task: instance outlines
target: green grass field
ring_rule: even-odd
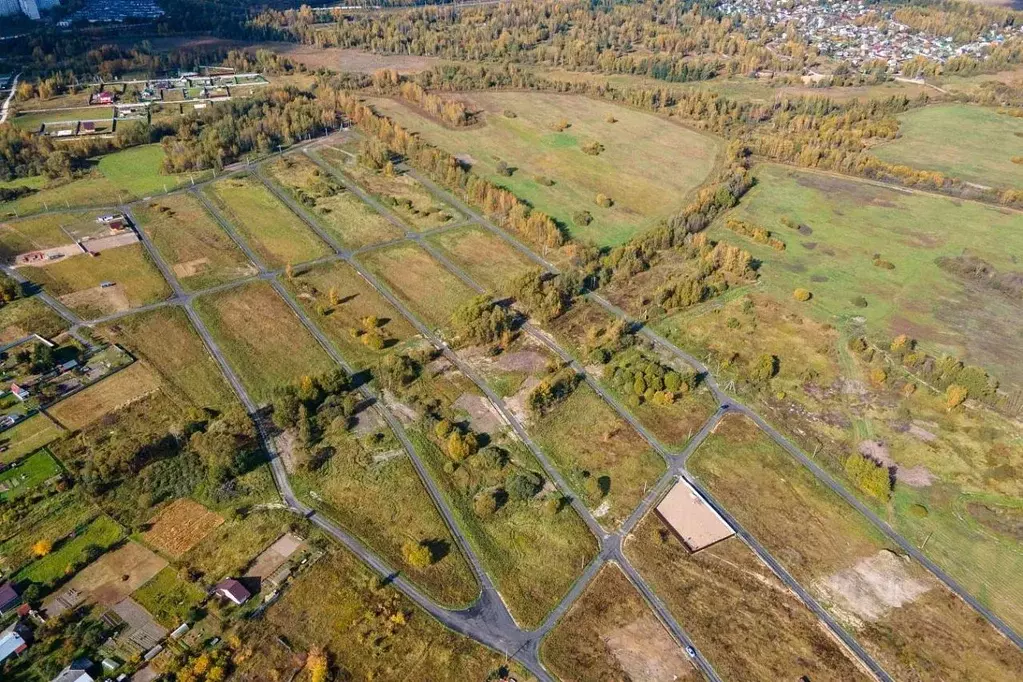
[[[171,288],[161,275],[140,243],[107,250],[95,257],[81,255],[68,258],[46,266],[26,268],[22,271],[31,281],[59,298],[71,309],[87,318],[93,318],[162,300],[171,295]],[[113,282],[115,286],[103,288],[99,285],[105,282]]]
[[[333,368],[334,364],[294,313],[267,283],[256,283],[197,299],[195,307],[240,379],[258,403],[269,402],[273,390],[279,386],[295,382],[304,375],[316,376]]]
[[[900,138],[871,150],[877,157],[885,161],[940,172],[946,175],[981,185],[999,187],[1023,187],[1023,165],[1011,162],[1013,158],[1023,158],[1023,119],[999,113],[993,109],[964,104],[942,104],[912,110],[900,116]]]
[[[191,325],[184,311],[178,308],[164,308],[158,310],[122,318],[101,328],[103,334],[113,342],[118,343],[157,373],[165,384],[181,392],[193,405],[221,410],[238,404],[238,400],[212,357]]]
[[[696,681],[702,678],[680,647],[664,628],[640,594],[618,567],[612,564],[602,568],[579,599],[541,643],[540,656],[547,667],[563,682],[597,682],[630,681],[643,679]],[[640,673],[650,677],[639,677]]]
[[[4,445],[7,449],[0,454],[0,463],[6,464],[15,461],[28,454],[47,445],[62,434],[63,430],[44,415],[37,414],[0,433],[0,445]]]
[[[193,291],[212,287],[238,278],[255,274],[256,270],[239,247],[208,213],[194,196],[185,193],[167,196],[134,208],[133,213],[186,290]]]
[[[295,652],[307,652],[313,647],[322,647],[330,660],[343,662],[344,670],[354,680],[434,680],[469,681],[498,679],[495,674],[507,662],[505,657],[447,629],[391,587],[380,585],[379,579],[354,557],[333,547],[326,555],[305,571],[259,621],[251,621],[242,636],[250,656],[240,658],[231,676],[241,682],[262,682],[269,679],[286,679],[295,668]],[[519,682],[536,682],[513,663],[510,672]]]
[[[416,336],[415,330],[399,312],[347,263],[337,262],[306,269],[284,283],[307,313],[324,332],[342,355],[354,366],[362,368],[374,365],[395,346]],[[376,350],[368,345],[367,324],[370,318],[376,318],[376,328],[384,340],[384,349]],[[331,305],[331,290],[337,294],[337,305]]]
[[[132,195],[141,198],[170,191],[182,185],[207,179],[211,176],[211,171],[198,171],[193,173],[167,174],[161,171],[165,155],[161,144],[149,144],[125,149],[119,152],[101,157],[97,165],[99,172],[119,188]]]
[[[926,679],[951,678],[1013,681],[1023,674],[1023,654],[964,603],[913,561],[895,559],[902,567],[901,576],[888,568],[864,568],[863,560],[889,557],[894,550],[877,530],[745,418],[729,417],[699,448],[690,462],[690,470],[706,483],[712,495],[806,587],[841,621],[896,679],[919,679],[919,671],[932,671]],[[829,577],[839,581],[854,567],[864,571],[864,580],[888,581],[891,590],[916,594],[896,608],[862,603],[856,592],[856,581],[827,588]]]
[[[529,93],[472,93],[471,104],[484,112],[485,124],[467,129],[450,129],[420,115],[412,108],[389,99],[371,99],[372,105],[447,152],[466,159],[478,174],[513,191],[516,195],[565,224],[574,238],[600,245],[619,245],[634,235],[654,227],[662,219],[686,204],[689,193],[708,178],[720,149],[720,142],[659,117],[578,96]],[[589,225],[576,225],[572,216],[585,209],[594,217]],[[612,198],[616,204],[608,210],[594,204],[597,192]],[[604,150],[594,157],[585,153],[581,147],[592,142],[603,144]],[[496,173],[499,160],[515,169],[510,178]],[[562,119],[571,125],[560,133],[553,128]],[[548,187],[536,178],[547,177],[555,183]]]
[[[479,593],[479,586],[407,455],[387,428],[381,424],[380,432],[386,435],[383,442],[371,448],[350,436],[330,440],[334,451],[327,462],[313,472],[296,472],[292,477],[298,492],[310,491],[318,495],[306,501],[323,510],[417,584],[433,598],[453,607],[463,607],[471,603]],[[425,567],[415,567],[405,560],[402,547],[407,543],[429,543],[436,561]]]
[[[10,202],[0,203],[0,215],[7,218],[61,208],[69,208],[95,206],[109,206],[133,198],[121,190],[97,170],[92,169],[80,178],[69,180],[49,181],[42,177],[26,178],[4,184],[30,187],[39,190]]]
[[[302,154],[294,154],[268,163],[266,168],[275,181],[299,201],[304,203],[323,228],[334,235],[346,248],[355,249],[401,237],[403,232],[347,189],[339,182]]]
[[[45,338],[51,338],[68,329],[68,323],[43,302],[34,297],[15,300],[0,307],[0,342],[5,343],[16,340],[33,333],[39,334]]]
[[[498,444],[510,457],[503,465],[487,461],[484,455],[476,454],[450,472],[444,469],[449,459],[434,442],[420,432],[411,432],[411,436],[421,457],[430,469],[433,479],[440,484],[462,529],[518,623],[527,628],[539,627],[548,612],[563,598],[580,572],[597,551],[596,541],[578,514],[566,504],[555,513],[545,507],[545,499],[562,497],[560,492],[541,493],[528,500],[509,499],[491,516],[482,519],[474,510],[474,500],[477,495],[504,489],[510,477],[522,472],[542,473],[542,469],[529,452],[517,443],[503,441]]]
[[[472,226],[450,230],[430,237],[428,239],[466,273],[469,277],[492,293],[499,296],[507,292],[510,285],[515,278],[537,267],[535,263],[513,246],[482,227]]]
[[[225,179],[204,188],[204,192],[227,216],[233,225],[269,267],[279,268],[315,259],[329,254],[330,250],[302,220],[279,201],[257,180],[251,177]]]
[[[738,236],[717,222],[709,234],[740,244],[761,261],[759,287],[777,297],[790,300],[797,286],[811,290],[814,298],[805,305],[807,312],[840,327],[862,316],[869,330],[893,336],[905,332],[935,353],[950,352],[991,370],[1005,382],[1023,383],[1023,367],[1016,360],[1023,351],[1023,303],[986,285],[982,280],[966,282],[939,267],[935,259],[966,254],[983,259],[1004,276],[1022,270],[1012,257],[1023,250],[1023,214],[985,205],[879,187],[860,181],[763,164],[755,170],[760,182],[727,217],[746,220],[767,228],[788,245],[781,252]],[[801,233],[782,224],[783,217],[809,228]],[[895,266],[892,270],[874,265],[874,253]],[[852,303],[860,295],[868,302],[865,308]]]
[[[114,115],[114,107],[88,107],[86,108],[70,109],[58,111],[27,111],[16,115],[9,121],[15,126],[25,130],[38,131],[43,124],[54,122],[72,122],[82,120],[89,120],[112,119]]]
[[[587,385],[581,383],[571,395],[528,428],[575,492],[598,517],[599,522],[607,529],[616,528],[638,504],[647,490],[665,470],[665,464],[659,455]]]
[[[178,571],[173,566],[167,566],[154,577],[133,593],[131,597],[150,613],[158,623],[171,630],[186,622],[191,609],[198,606],[205,596],[203,590],[193,583],[184,582],[178,575]]]
[[[14,467],[8,469],[0,474],[0,500],[11,500],[29,493],[49,479],[60,474],[62,470],[59,464],[47,450],[40,450],[23,459]]]
[[[44,584],[49,584],[64,576],[68,565],[79,560],[84,549],[93,545],[106,549],[117,543],[124,535],[124,529],[108,516],[102,515],[93,520],[88,526],[74,537],[57,543],[58,538],[51,537],[43,538],[54,542],[54,548],[52,552],[36,560],[18,572],[13,579],[17,581],[28,581]]]
[[[335,148],[329,147],[318,152],[320,158],[345,172],[353,181],[386,206],[412,230],[421,231],[441,227],[461,218],[460,213],[434,196],[417,180],[409,175],[397,174],[389,176],[380,171],[376,171],[354,162],[350,155]]]
[[[75,234],[96,232],[95,214],[88,212],[59,212],[0,223],[0,259],[12,263],[15,256],[30,251],[51,248],[74,243]]]
[[[697,647],[725,679],[773,682],[800,674],[819,682],[865,681],[871,679],[862,672],[855,661],[822,627],[817,617],[783,586],[771,570],[739,538],[731,538],[692,554],[654,513],[649,513],[625,542],[625,553],[630,561],[693,638]]]
[[[31,505],[27,513],[18,520],[17,524],[8,524],[0,530],[0,565],[6,575],[11,575],[32,562],[35,557],[32,551],[32,546],[41,539],[54,539],[66,536],[77,528],[86,526],[98,513],[92,501],[85,499],[80,490],[74,489],[49,496]]]
[[[466,285],[421,247],[410,242],[361,255],[360,260],[401,298],[424,323],[435,328],[449,327],[452,315],[458,307],[473,297],[475,292]]]

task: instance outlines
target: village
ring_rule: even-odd
[[[987,49],[1000,44],[1010,37],[1023,34],[1023,27],[1004,29],[993,27],[983,36],[973,42],[956,42],[953,38],[934,35],[915,30],[894,20],[890,12],[862,0],[852,0],[813,2],[782,0],[727,0],[717,6],[723,14],[761,18],[772,26],[794,26],[801,36],[824,56],[858,66],[877,61],[886,62],[891,73],[899,73],[905,62],[920,57],[942,63],[958,56],[982,57]]]

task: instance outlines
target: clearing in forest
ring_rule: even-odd
[[[377,110],[419,134],[427,141],[471,164],[477,173],[502,186],[566,226],[573,237],[602,246],[619,244],[648,229],[686,204],[690,193],[709,177],[721,148],[721,142],[660,117],[580,96],[552,94],[492,92],[462,97],[472,109],[481,110],[482,124],[467,128],[450,128],[422,115],[418,109],[395,100],[375,98],[370,101]],[[600,192],[615,202],[611,208],[599,207],[594,200]],[[589,225],[574,216],[586,210],[593,216]]]

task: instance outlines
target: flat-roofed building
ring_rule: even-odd
[[[684,479],[679,479],[655,509],[656,513],[669,528],[677,535],[691,552],[696,552],[733,535],[734,531],[724,518],[717,512],[689,482]]]

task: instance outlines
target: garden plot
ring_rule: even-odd
[[[149,523],[149,529],[142,536],[145,541],[171,557],[179,557],[203,540],[210,533],[224,522],[223,518],[195,501],[185,498],[181,498],[164,507]]]

